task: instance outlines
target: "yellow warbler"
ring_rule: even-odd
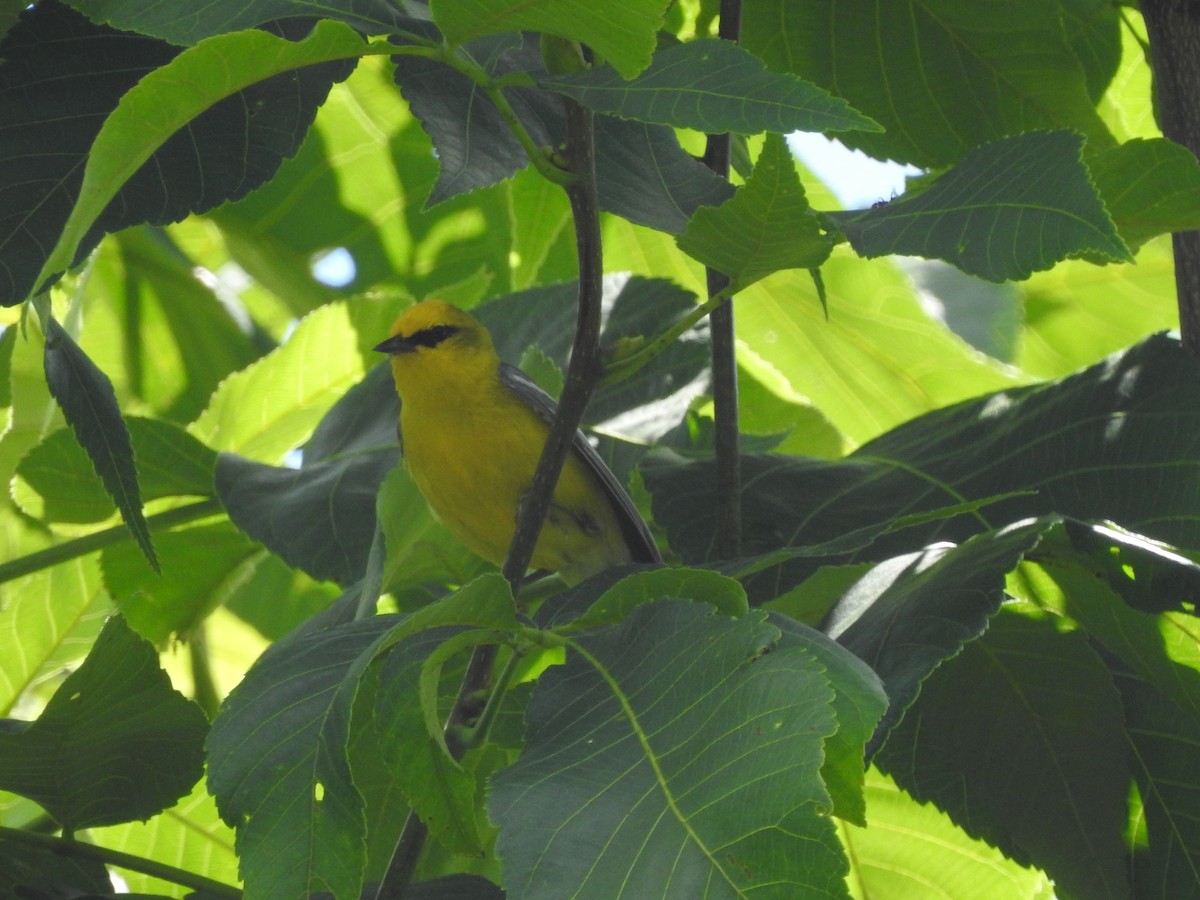
[[[495,564],[502,564],[514,534],[518,506],[530,485],[555,410],[554,401],[516,368],[501,362],[486,328],[469,314],[443,301],[427,300],[408,309],[394,322],[390,337],[373,349],[389,354],[396,388],[402,400],[400,419],[403,455],[410,473],[436,516],[472,551]],[[558,572],[570,585],[606,568],[624,563],[661,561],[655,542],[629,497],[582,434],[577,431],[531,560],[532,568]]]

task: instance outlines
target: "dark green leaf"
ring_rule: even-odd
[[[17,468],[18,481],[13,485],[14,498],[28,514],[49,522],[100,522],[113,514],[113,500],[96,476],[96,469],[69,429],[60,429],[49,435],[23,457]],[[125,420],[135,458],[141,461],[138,472],[142,497],[146,501],[175,496],[209,497],[214,495],[213,475],[216,463],[216,454],[178,426],[162,420],[131,416]]]
[[[98,860],[73,859],[63,853],[56,853],[53,849],[36,846],[0,833],[0,895],[15,898],[58,898],[109,896],[112,889],[112,883],[104,864]]]
[[[739,290],[783,268],[816,268],[828,257],[833,245],[832,238],[824,232],[809,205],[785,140],[780,134],[770,134],[767,138],[762,152],[749,179],[730,200],[718,207],[703,207],[696,212],[677,241],[679,248],[697,260],[728,275]]]
[[[1195,763],[1200,731],[1194,718],[1180,719],[1176,705],[1167,701],[1162,693],[1146,682],[1125,672],[1115,672],[1115,682],[1124,703],[1128,739],[1132,745],[1131,763],[1143,806],[1150,846],[1138,849],[1133,861],[1134,897],[1193,898],[1200,896],[1200,792]]]
[[[47,384],[79,443],[83,447],[136,542],[155,571],[159,568],[142,508],[132,445],[110,381],[91,361],[55,320],[49,318],[44,360]]]
[[[384,0],[323,0],[270,0],[248,4],[240,0],[220,0],[206,4],[201,15],[195,11],[125,0],[65,0],[95,22],[152,36],[180,45],[191,45],[207,37],[257,27],[276,20],[292,18],[331,18],[340,20],[369,34],[390,33],[409,24],[398,12],[395,5]]]
[[[12,209],[37,209],[36,216],[14,218],[0,236],[20,250],[10,257],[20,262],[0,285],[0,297],[10,305],[36,289],[40,270],[49,278],[83,258],[104,234],[143,222],[163,224],[243,195],[273,175],[283,158],[293,153],[332,83],[346,76],[353,64],[328,58],[349,55],[357,40],[343,33],[341,45],[328,30],[300,45],[256,31],[216,39],[221,45],[183,51],[159,41],[94,25],[56,2],[38,3],[0,45],[0,55],[7,59],[0,76],[0,119],[12,128],[14,139],[5,143],[0,187]],[[294,21],[276,30],[296,37],[304,34],[306,25]],[[305,60],[316,63],[293,72]]]
[[[743,458],[744,551],[762,555],[785,547],[815,547],[825,563],[831,561],[820,545],[857,535],[850,547],[832,550],[834,562],[883,558],[913,551],[939,540],[964,541],[969,535],[1053,511],[1084,520],[1112,520],[1129,529],[1186,548],[1200,548],[1200,485],[1191,477],[1160,479],[1163,467],[1190,473],[1200,458],[1200,413],[1179,405],[1178,397],[1200,391],[1200,369],[1175,340],[1161,334],[1061,381],[1003,392],[940,410],[906,423],[836,462],[777,456]],[[667,529],[670,545],[690,563],[715,558],[714,480],[710,462],[677,463],[643,463],[643,474],[654,499],[654,520]],[[812,561],[797,559],[768,568],[744,581],[752,600],[768,600],[812,573]],[[934,510],[989,497],[1006,497],[990,506],[885,534],[895,517]]]
[[[1065,0],[1060,4],[1065,36],[1083,71],[1089,98],[1096,104],[1100,101],[1117,71],[1121,58],[1121,19],[1118,6],[1106,0]]]
[[[434,142],[441,170],[428,202],[433,205],[459,194],[503,180],[529,164],[529,159],[502,115],[480,87],[457,70],[436,61],[405,55],[395,57],[397,83]],[[731,187],[681,148],[672,129],[601,116],[596,118],[596,164],[601,207],[632,221],[672,233],[680,231],[698,206],[719,203],[731,196]],[[538,146],[558,146],[564,138],[562,100],[550,91],[519,87],[504,91],[518,119]],[[467,50],[493,78],[518,72],[546,73],[533,38],[507,35],[475,41]]]
[[[1019,280],[1071,256],[1089,253],[1117,261],[1133,261],[1099,197],[1080,156],[1082,137],[1066,131],[1030,133],[1000,140],[969,152],[958,165],[940,177],[925,190],[867,210],[830,214],[859,254],[870,257],[892,254],[914,255],[945,260],[968,273],[992,281]]]
[[[358,896],[365,859],[361,802],[343,755],[324,741],[346,673],[398,619],[391,615],[299,632],[272,645],[223,704],[207,743],[209,761],[208,782],[224,821],[238,828],[237,845],[248,896],[302,897],[323,889],[341,896]]]
[[[831,691],[821,666],[803,646],[775,647],[779,632],[751,616],[733,621],[684,601],[663,601],[638,608],[622,625],[578,640],[565,665],[548,670],[540,679],[527,714],[527,744],[518,763],[492,777],[488,810],[501,829],[497,847],[509,892],[521,896],[614,895],[701,896],[719,884],[723,896],[770,886],[777,896],[845,897],[845,863],[827,815],[831,800],[819,776],[826,738],[836,730]]]
[[[995,617],[985,637],[968,645],[924,684],[921,696],[876,757],[877,764],[920,801],[933,801],[963,828],[997,846],[1016,861],[1036,864],[1053,877],[1060,894],[1078,897],[1129,897],[1122,836],[1126,821],[1129,753],[1123,726],[1122,704],[1102,662],[1081,633],[1060,633],[1051,617],[1025,606],[1018,612],[1008,607]]]
[[[1097,188],[1125,243],[1136,248],[1153,237],[1170,232],[1200,229],[1200,163],[1189,150],[1168,140],[1167,139],[1133,140],[1089,159],[1088,165]]]
[[[885,133],[847,132],[841,140],[874,156],[931,168],[953,164],[979,144],[1039,128],[1071,128],[1086,135],[1093,148],[1111,145],[1112,139],[1096,111],[1088,90],[1107,78],[1095,62],[1082,63],[1072,48],[1083,49],[1076,21],[1067,37],[1061,5],[1028,0],[997,4],[962,3],[957,0],[895,0],[882,4],[869,0],[817,0],[798,4],[789,0],[762,0],[745,5],[743,44],[776,71],[788,71],[830,90],[885,127]],[[1098,25],[1109,44],[1115,39],[1116,18],[1110,11]]]
[[[956,656],[965,644],[981,636],[1004,598],[1005,577],[1055,522],[1047,517],[994,533],[979,535],[956,547],[933,547],[922,552],[892,558],[871,569],[831,608],[821,629],[868,664],[882,679],[890,703],[868,750],[874,753],[916,698],[922,682],[946,659]]]
[[[384,478],[398,460],[398,402],[387,365],[378,365],[330,409],[316,430],[298,469],[265,465],[231,454],[221,454],[216,465],[216,488],[232,520],[244,532],[314,578],[348,584],[361,577],[375,531],[375,501]]]
[[[201,710],[172,688],[152,645],[132,632],[118,616],[108,621],[84,663],[63,682],[39,718],[18,732],[0,731],[0,788],[37,800],[66,829],[144,820],[169,807],[185,795],[203,774],[202,744],[208,725]]]
[[[730,41],[703,38],[658,49],[650,66],[628,82],[609,65],[576,75],[541,75],[538,84],[571,97],[596,111],[634,120],[711,133],[756,134],[765,131],[784,133],[795,131],[833,132],[853,129],[880,130],[877,124],[853,110],[845,101],[812,84],[788,74],[768,72],[758,58]]]
[[[668,0],[625,0],[618,4],[598,5],[587,0],[542,0],[532,3],[527,0],[435,0],[431,5],[433,18],[451,44],[464,44],[484,35],[507,32],[528,31],[554,35],[586,44],[615,66],[623,76],[630,77],[649,63]]]

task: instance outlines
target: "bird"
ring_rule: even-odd
[[[395,321],[388,337],[373,349],[389,355],[395,387],[401,399],[400,421],[401,451],[410,475],[436,517],[471,551],[494,564],[502,565],[515,531],[518,512],[531,482],[556,409],[555,402],[519,369],[500,360],[489,332],[473,315],[444,301],[430,298],[407,308]],[[610,567],[631,563],[657,563],[663,561],[652,535],[628,494],[581,432],[576,432],[531,559],[532,569],[556,572],[570,586]]]

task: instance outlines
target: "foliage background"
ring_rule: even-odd
[[[885,232],[883,250],[869,241],[906,200],[832,219],[850,237],[821,262],[821,292],[802,260],[771,264],[737,296],[742,425],[754,491],[747,502],[747,560],[725,568],[785,634],[852,597],[879,612],[900,608],[925,653],[900,654],[872,625],[826,618],[823,628],[873,666],[892,698],[891,736],[865,780],[865,818],[844,806],[825,819],[853,868],[820,891],[919,897],[933,880],[952,896],[1049,896],[1049,871],[1061,896],[1190,896],[1200,882],[1194,832],[1197,632],[1194,628],[1198,425],[1187,399],[1197,374],[1167,337],[1146,338],[1177,323],[1168,227],[1195,227],[1200,216],[1200,173],[1157,139],[1137,11],[1077,0],[1008,4],[991,15],[947,2],[892,4],[869,26],[864,3],[747,3],[744,44],[769,65],[811,79],[888,129],[838,131],[849,144],[938,173],[957,164],[969,191],[994,164],[970,156],[1003,136],[1075,129],[1112,233],[1054,254],[1048,241],[1017,254],[1000,288],[946,266],[894,258],[898,251],[945,258],[978,273],[973,257],[917,216],[918,246]],[[233,157],[198,155],[200,170],[161,170],[108,206],[82,266],[53,286],[48,307],[113,385],[138,463],[138,486],[161,577],[126,533],[109,495],[50,396],[40,319],[27,304],[5,310],[0,476],[10,487],[0,515],[6,581],[0,586],[0,705],[12,722],[35,720],[80,662],[154,656],[131,633],[97,638],[113,610],[156,647],[174,685],[211,714],[268,647],[297,667],[298,629],[368,569],[378,483],[387,553],[380,577],[401,611],[413,611],[484,570],[434,524],[396,463],[391,386],[370,350],[406,302],[434,294],[480,310],[508,357],[553,385],[566,356],[575,263],[569,208],[560,189],[484,142],[446,137],[463,120],[452,82],[428,60],[365,50],[349,28],[278,30],[299,43],[281,50],[223,5],[187,21],[139,17],[115,3],[70,3],[95,21],[139,32],[128,47],[149,73],[178,56],[188,65],[115,119],[113,158],[136,157],[192,104],[200,111],[231,85],[277,79],[239,95],[236,114],[188,132]],[[634,378],[602,390],[588,415],[622,476],[657,445],[632,481],[640,501],[682,561],[710,567],[706,335],[701,326]],[[611,133],[642,153],[599,174],[612,188],[602,229],[613,309],[609,337],[657,333],[704,293],[704,268],[675,242],[695,207],[728,195],[704,182],[680,211],[635,180],[657,138],[620,118]],[[184,754],[172,750],[158,793],[106,815],[58,810],[24,769],[2,785],[1,824],[34,831],[49,810],[97,843],[233,885],[239,877],[235,837]],[[77,192],[121,182],[85,178],[81,167],[99,122],[133,82],[97,78],[98,57],[55,52],[13,28],[0,86],[8,126],[77,155],[58,219],[41,228],[7,224],[5,260],[47,259]],[[348,754],[368,803],[367,879],[378,878],[414,791],[364,760],[386,755],[358,730]],[[421,876],[500,876],[481,804],[478,848],[444,834],[430,845]],[[0,751],[76,774],[89,794],[90,770],[15,724]],[[536,49],[475,31],[446,11],[439,25],[464,29],[498,71],[530,62]],[[241,119],[291,102],[303,112],[273,125],[288,140],[246,152]],[[657,12],[636,43],[593,30],[625,78],[650,60]],[[241,835],[241,874],[252,894],[275,877],[269,843]],[[508,730],[470,762],[479,779],[515,758],[520,712],[509,711]],[[665,29],[688,40],[708,31],[711,5],[681,2],[669,10]],[[66,7],[43,2],[28,20],[89,33],[90,24]],[[1078,151],[1049,144],[1028,170],[1058,180]],[[491,823],[530,814],[503,794],[519,766],[495,780]],[[818,178],[796,167],[808,205],[833,214],[838,204]],[[345,284],[320,281],[320,260],[344,248],[355,264]],[[22,77],[43,89],[42,119],[16,120]],[[517,626],[483,605],[434,624]],[[12,303],[33,289],[40,265],[6,267]],[[57,132],[54,82],[88,102]],[[12,210],[30,209],[24,170],[12,168],[2,196]],[[769,157],[775,143],[750,136],[737,181]],[[125,870],[132,888],[181,895],[180,886]],[[346,4],[341,17],[379,22],[388,4]],[[1029,229],[998,215],[990,250]],[[310,82],[289,75],[289,53],[320,64]],[[676,128],[683,147],[699,152],[704,120]],[[1174,545],[1175,550],[1095,525],[1102,518]],[[1136,266],[1112,260],[1115,233],[1137,251]],[[348,630],[344,653],[361,652],[378,634]],[[939,183],[918,178],[906,202],[928,200]],[[930,78],[910,64],[917,52],[947,68]],[[929,626],[944,615],[964,627],[954,638]],[[252,800],[263,819],[281,809],[270,795]],[[0,843],[0,863],[31,852]],[[96,702],[109,710],[124,696],[118,686]],[[794,201],[784,165],[774,189]],[[660,607],[633,613],[663,628]],[[180,734],[204,733],[194,718],[177,725]],[[397,655],[396,684],[411,675]]]

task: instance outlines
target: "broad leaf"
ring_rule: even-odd
[[[0,243],[9,262],[0,285],[0,299],[8,306],[33,292],[42,280],[81,260],[105,233],[143,222],[165,223],[242,195],[270,177],[284,157],[293,153],[332,81],[346,76],[347,66],[336,64],[269,79],[280,70],[245,73],[239,87],[228,81],[224,58],[202,50],[192,63],[178,63],[178,48],[157,40],[93,24],[71,10],[52,0],[33,6],[0,45],[0,56],[6,60],[0,75],[0,118],[13,130],[0,171],[0,187],[7,209],[34,212],[0,222]],[[263,32],[224,39],[224,46],[250,70],[251,46],[263,41],[300,48]],[[44,266],[82,190],[93,192],[75,215],[71,237],[61,244],[54,264]],[[185,82],[176,86],[177,115],[163,117],[170,89],[160,68],[169,65]],[[121,114],[106,122],[121,101]],[[246,153],[230,153],[234,146],[248,148]],[[323,61],[310,49],[310,62]],[[148,76],[150,84],[133,87]]]
[[[237,828],[237,847],[247,898],[297,897],[326,889],[339,896],[358,896],[365,859],[361,797],[355,789],[344,754],[330,753],[321,741],[347,670],[396,621],[395,617],[376,617],[363,621],[306,630],[274,643],[224,702],[208,740],[208,782],[224,821]]]
[[[985,638],[971,644],[927,681],[917,702],[876,757],[876,764],[919,800],[934,802],[970,834],[982,837],[1019,862],[1036,864],[1054,879],[1060,893],[1081,897],[1127,897],[1129,892],[1123,845],[1130,756],[1124,732],[1122,703],[1102,662],[1081,633],[1060,633],[1049,616],[1027,607],[1008,607],[994,618]],[[964,710],[986,710],[986,716],[964,715]]]
[[[86,154],[86,163],[75,201],[35,285],[71,266],[104,232],[141,221],[168,222],[243,194],[272,175],[283,157],[293,152],[330,84],[350,72],[344,64],[316,73],[308,102],[293,107],[291,129],[277,135],[278,124],[263,136],[267,151],[237,156],[235,165],[211,165],[213,180],[194,178],[196,167],[206,171],[203,158],[197,158],[189,126],[201,130],[218,126],[221,117],[233,114],[243,130],[258,118],[245,112],[261,99],[265,110],[273,98],[242,93],[276,75],[295,88],[292,71],[308,66],[357,58],[362,52],[362,40],[346,25],[322,20],[305,39],[295,42],[257,30],[209,38],[147,74],[124,95],[100,128]],[[144,203],[154,200],[155,215],[108,221],[102,215],[125,185]],[[197,196],[180,196],[165,215],[160,208],[167,202],[158,189],[143,195],[138,190],[179,183],[200,188]],[[168,181],[151,160],[160,147],[181,171]],[[218,160],[229,151],[231,136],[223,131],[217,148]],[[211,124],[199,118],[211,109],[216,119]],[[258,134],[248,131],[238,142],[248,142]],[[140,171],[146,183],[135,180]]]
[[[143,511],[131,441],[110,381],[90,360],[61,326],[52,317],[48,322],[44,359],[47,384],[79,443],[85,451],[122,518],[150,565],[157,571],[159,567]]]
[[[1134,751],[1131,755],[1132,770],[1142,801],[1149,846],[1133,857],[1134,896],[1188,897],[1196,894],[1200,881],[1200,825],[1196,813],[1200,799],[1200,788],[1195,767],[1196,749],[1200,744],[1200,731],[1194,719],[1180,718],[1176,705],[1167,701],[1162,692],[1141,679],[1124,672],[1116,672],[1115,682],[1124,704],[1128,739]]]
[[[67,830],[145,819],[169,807],[188,792],[203,773],[202,743],[208,726],[201,710],[172,688],[152,645],[132,632],[118,616],[108,621],[83,665],[65,680],[37,721],[0,730],[0,788],[35,799]]]
[[[1200,229],[1200,162],[1186,148],[1165,139],[1130,141],[1088,160],[1088,167],[1108,211],[1126,244],[1135,248],[1153,237],[1170,232]]]
[[[629,81],[608,66],[575,75],[539,75],[538,84],[571,97],[596,111],[634,120],[711,133],[756,134],[765,131],[785,133],[793,131],[835,132],[853,129],[878,130],[878,125],[823,89],[788,74],[768,72],[758,58],[730,41],[704,38],[658,49],[650,66]]]
[[[315,2],[311,0],[272,0],[250,4],[235,0],[219,0],[206,5],[203,16],[168,6],[159,6],[121,0],[65,0],[95,22],[154,36],[178,45],[191,45],[214,35],[257,27],[276,20],[291,18],[314,17],[337,19],[369,34],[390,33],[408,23],[397,11],[394,5],[383,0],[337,0],[333,2]]]
[[[530,31],[554,35],[586,44],[608,61],[626,78],[648,66],[668,0],[624,0],[620,3],[600,6],[584,0],[432,0],[431,9],[434,20],[452,45],[463,44],[485,35],[507,32]]]
[[[956,900],[991,900],[998,897],[1049,898],[1054,896],[1049,880],[1039,871],[1022,868],[995,848],[969,837],[933,805],[917,803],[890,779],[871,767],[866,773],[866,797],[869,828],[846,826],[841,836],[853,865],[850,878],[866,896],[885,896],[893,900],[927,900],[931,885]]]
[[[276,463],[289,451],[308,438],[322,416],[366,371],[348,310],[345,304],[331,304],[310,314],[296,328],[283,346],[223,382],[206,409],[189,427],[190,432],[213,449],[236,452],[248,458]]]
[[[870,0],[818,0],[799,4],[786,0],[764,0],[746,5],[742,42],[775,70],[789,71],[830,90],[885,127],[884,134],[846,133],[844,141],[875,156],[930,168],[956,163],[974,146],[1038,128],[1070,128],[1086,135],[1091,145],[1103,148],[1113,141],[1095,110],[1090,90],[1111,78],[1114,58],[1110,51],[1106,62],[1082,64],[1071,46],[1083,46],[1074,27],[1069,41],[1061,5],[1025,0],[998,5],[964,4],[955,0],[894,0],[883,5]],[[1097,44],[1111,47],[1118,39],[1118,19],[1111,7],[1097,18],[1092,32]],[[1083,11],[1083,0],[1072,5],[1077,13]],[[1090,7],[1109,6],[1089,0]]]
[[[544,673],[529,706],[527,743],[518,763],[493,776],[488,810],[501,829],[497,847],[510,895],[529,897],[630,894],[693,897],[713,889],[728,897],[768,885],[779,896],[845,896],[843,859],[828,818],[829,797],[819,776],[824,740],[836,730],[831,691],[820,666],[802,646],[773,648],[779,633],[754,618],[725,619],[685,601],[662,601],[636,610],[622,625],[581,639],[568,651],[567,664]]]
[[[113,514],[113,500],[96,476],[96,470],[71,432],[60,428],[49,435],[23,458],[17,469],[18,480],[13,485],[14,498],[26,513],[47,522],[100,522]],[[162,420],[135,416],[125,419],[134,456],[142,461],[138,474],[142,498],[146,501],[175,496],[212,496],[216,454],[178,426]]]
[[[1189,465],[1200,453],[1200,417],[1178,407],[1179,390],[1200,390],[1200,370],[1173,338],[1160,335],[1059,382],[1008,391],[934,412],[897,428],[837,462],[778,456],[743,457],[745,553],[770,553],[782,546],[811,549],[827,561],[847,562],[847,552],[871,560],[912,551],[941,539],[959,542],[975,533],[1053,511],[1086,520],[1112,519],[1127,528],[1187,548],[1200,547],[1200,489],[1187,480],[1166,482],[1154,475],[1163,466]],[[711,463],[643,463],[644,478],[654,498],[654,520],[667,529],[671,546],[689,562],[712,558],[715,530]],[[811,562],[795,559],[744,580],[753,601],[769,599],[812,572]],[[851,547],[825,552],[820,546],[856,535]],[[949,515],[898,522],[896,518],[940,510]],[[958,506],[965,501],[990,501],[980,508]]]
[[[1053,524],[1052,520],[1036,520],[995,533],[978,536],[957,547],[934,547],[919,553],[892,558],[873,568],[836,602],[823,622],[821,629],[868,664],[881,679],[889,700],[886,714],[868,748],[869,754],[879,748],[916,698],[922,682],[945,660],[957,655],[964,645],[982,635],[1002,601],[1005,577]]]
[[[901,253],[945,260],[966,272],[992,281],[1019,280],[1071,256],[1089,253],[1116,261],[1132,261],[1132,256],[1118,234],[1080,158],[1083,138],[1069,132],[1034,132],[1000,140],[969,152],[961,162],[923,191],[863,211],[830,214],[858,252],[867,257]]]
[[[680,249],[697,260],[728,275],[739,290],[779,270],[791,268],[816,269],[829,255],[834,241],[824,231],[809,205],[784,138],[776,133],[768,136],[762,152],[749,179],[730,200],[718,207],[705,207],[698,210],[677,242]]]

